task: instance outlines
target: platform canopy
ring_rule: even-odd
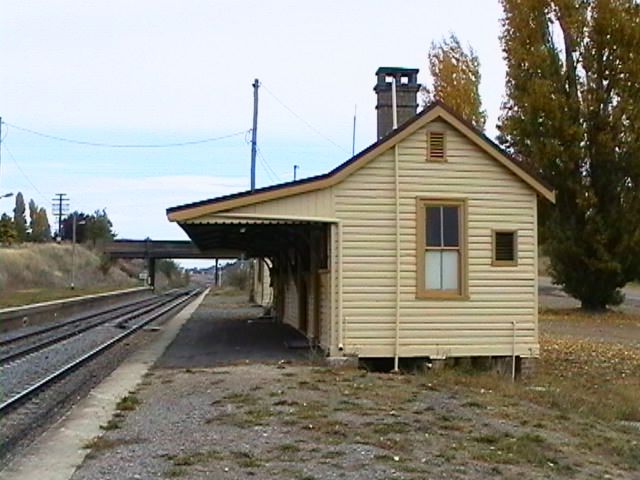
[[[309,222],[294,220],[243,219],[215,218],[210,217],[205,220],[180,223],[180,225],[197,247],[204,251],[223,250],[242,250],[247,257],[274,257],[292,248],[298,250],[308,250],[316,237],[323,237],[326,233],[326,224],[322,222]]]

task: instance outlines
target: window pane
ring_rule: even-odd
[[[442,264],[442,289],[447,290],[459,290],[459,251],[443,251],[441,260]]]
[[[438,247],[442,246],[441,239],[441,207],[426,207],[426,245],[430,247]]]
[[[441,277],[441,251],[425,251],[425,287],[429,290],[439,290],[442,288]]]
[[[459,220],[458,222],[459,207],[451,206],[446,206],[442,208],[443,212],[443,226],[444,246],[452,247],[459,246]]]

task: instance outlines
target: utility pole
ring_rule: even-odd
[[[72,261],[71,282],[70,287],[72,290],[75,289],[76,257],[76,237],[77,225],[79,224],[83,225],[86,224],[86,219],[79,222],[77,220],[77,211],[73,213],[72,236]]]
[[[252,129],[251,152],[251,191],[255,190],[256,157],[257,149],[257,128],[258,106],[258,91],[260,84],[258,79],[256,78],[252,84],[253,88],[254,101],[253,110],[253,125]]]
[[[52,204],[53,216],[58,218],[58,229],[57,234],[60,239],[62,238],[62,222],[64,215],[68,213],[69,209],[69,199],[66,193],[56,193],[55,196],[57,198],[52,199]]]

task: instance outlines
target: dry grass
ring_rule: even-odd
[[[116,409],[121,412],[128,411],[133,411],[139,406],[140,402],[139,398],[133,393],[129,393],[129,394],[120,399],[116,405]]]
[[[0,248],[0,307],[7,307],[76,296],[80,294],[100,293],[118,288],[135,286],[140,284],[117,267],[111,268],[106,275],[101,272],[100,267],[101,260],[98,255],[80,245],[76,245],[76,271],[75,280],[76,290],[68,289],[71,279],[71,261],[72,245],[49,243],[47,244],[28,244],[12,247]]]
[[[114,439],[103,436],[97,436],[87,442],[81,447],[90,451],[86,458],[95,458],[101,454],[116,448],[135,444],[140,442],[140,439],[136,438],[118,438]]]
[[[540,319],[543,322],[550,322],[565,321],[578,323],[585,322],[607,325],[612,324],[631,324],[640,325],[640,315],[628,313],[617,310],[610,310],[603,312],[589,312],[578,308],[574,309],[564,309],[549,308],[541,310]]]
[[[103,287],[86,288],[76,289],[72,290],[68,288],[37,288],[8,292],[3,292],[0,298],[0,308],[9,308],[32,304],[57,300],[61,300],[79,296],[92,295],[110,292],[119,290],[111,286],[101,286]]]
[[[538,373],[527,381],[513,384],[509,380],[491,373],[473,374],[451,370],[432,375],[434,383],[438,388],[462,387],[475,398],[475,403],[484,407],[493,404],[508,406],[508,402],[530,402],[565,415],[578,415],[607,422],[622,421],[640,421],[640,350],[618,345],[558,339],[542,338],[542,354]]]
[[[537,373],[531,378],[514,384],[507,379],[491,373],[473,373],[450,370],[430,374],[431,386],[439,390],[452,390],[467,397],[467,404],[486,411],[500,412],[502,418],[520,423],[523,427],[539,429],[570,435],[580,448],[594,455],[608,458],[625,468],[640,469],[640,448],[636,432],[625,426],[625,422],[640,422],[640,349],[612,342],[545,336],[541,337],[541,356]],[[548,454],[553,450],[541,442],[538,449],[533,438],[512,435],[504,438],[480,437],[475,440],[494,447],[474,456],[488,461],[508,463],[510,458],[527,459],[538,464],[555,462]],[[594,321],[593,314],[576,311],[550,311],[541,316],[542,321],[561,320],[575,322]],[[594,318],[600,324],[639,324],[640,316],[611,312]],[[526,448],[518,446],[526,440]]]
[[[540,475],[556,478],[572,477],[588,465],[595,475],[640,470],[640,451],[637,434],[624,425],[623,421],[640,421],[640,350],[618,344],[543,337],[539,370],[533,378],[514,383],[509,378],[492,373],[455,369],[412,375],[379,374],[359,370],[335,371],[324,368],[292,368],[278,374],[279,382],[269,384],[268,394],[262,395],[233,391],[223,395],[216,407],[233,406],[233,415],[216,415],[207,423],[214,429],[217,423],[251,432],[253,428],[286,429],[291,432],[287,437],[288,441],[274,447],[267,454],[258,452],[264,462],[283,462],[293,458],[313,458],[316,454],[326,461],[326,451],[342,455],[337,448],[360,448],[363,444],[376,450],[373,463],[418,477],[431,469],[424,461],[455,465],[478,464],[493,472],[536,471]],[[612,314],[604,317],[603,322],[636,320]],[[313,452],[301,445],[315,445]]]

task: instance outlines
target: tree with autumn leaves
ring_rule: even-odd
[[[471,47],[466,51],[455,34],[451,34],[448,38],[432,43],[428,55],[429,72],[432,80],[431,85],[424,87],[423,92],[427,104],[436,101],[441,101],[480,130],[483,130],[486,122],[486,113],[483,109],[479,89],[481,78],[479,58]]]
[[[550,257],[552,278],[568,293],[578,299],[586,309],[602,309],[622,301],[621,287],[640,276],[640,7],[635,0],[501,0],[504,11],[501,40],[507,68],[506,94],[499,125],[499,142],[517,158],[543,173],[557,193],[556,205],[540,204],[540,222],[544,251]],[[480,80],[479,61],[472,49],[465,51],[456,37],[452,36],[432,45],[429,54],[429,67],[433,84],[425,89],[427,102],[440,100],[482,130],[486,118],[478,91]]]
[[[585,309],[602,309],[622,301],[620,289],[630,281],[640,276],[640,5],[635,0],[501,0],[504,10],[501,41],[507,65],[506,95],[499,126],[501,143],[517,157],[527,159],[543,173],[557,192],[556,206],[541,204],[541,237],[550,260],[552,277],[567,293],[579,299]]]

